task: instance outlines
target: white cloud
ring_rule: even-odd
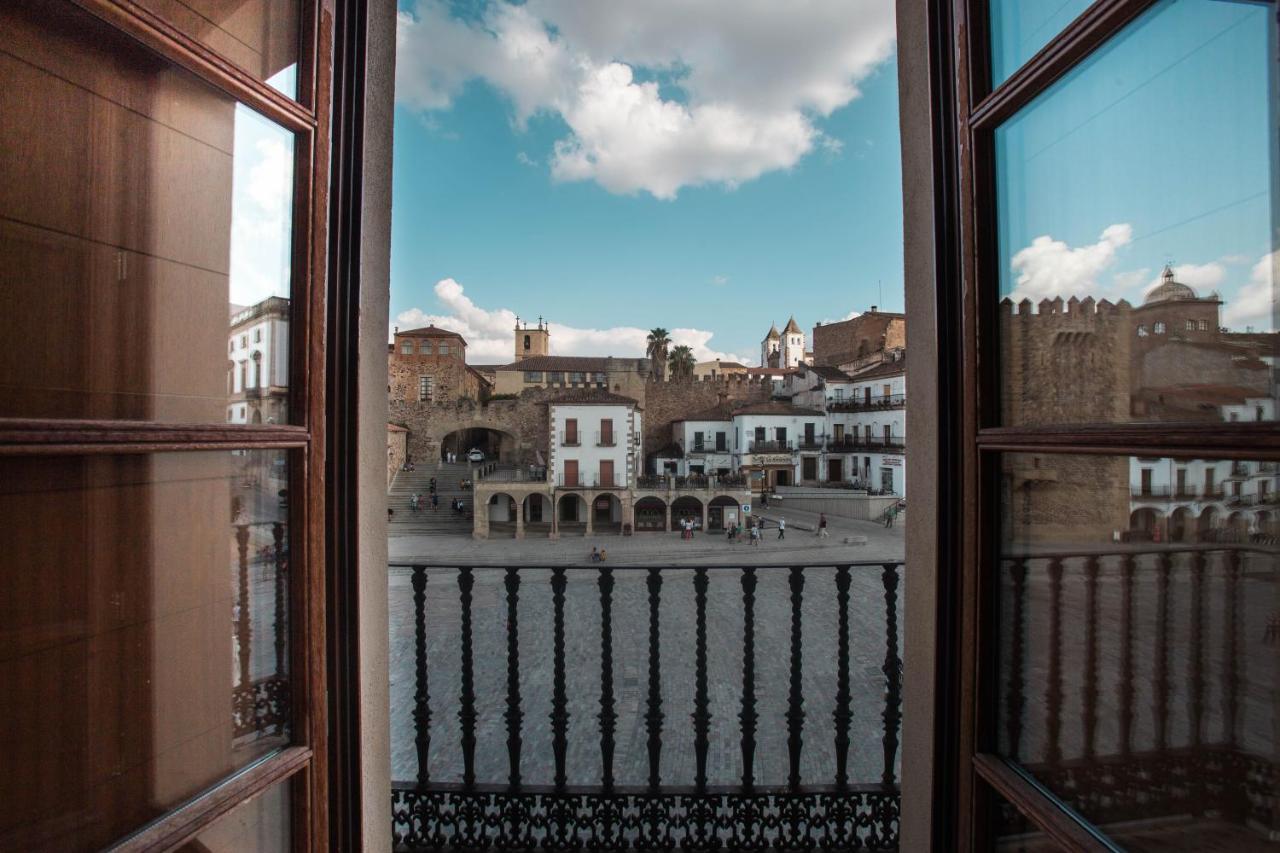
[[[538,165],[537,161],[532,158],[523,151],[519,151],[516,156],[517,162],[527,166],[536,166]]]
[[[1044,299],[1097,296],[1103,289],[1098,280],[1099,275],[1114,263],[1118,249],[1132,241],[1132,227],[1125,222],[1106,227],[1095,243],[1074,248],[1048,235],[1037,236],[1031,244],[1015,253],[1010,264],[1018,276],[1010,298],[1016,303],[1026,298],[1036,303]]]
[[[711,283],[717,286],[722,286],[728,283],[730,279],[727,275],[720,274],[712,277]]]
[[[614,193],[647,192],[659,198],[672,199],[682,187],[716,183],[731,188],[771,171],[791,168],[816,147],[835,156],[843,143],[824,136],[813,123],[860,96],[859,85],[892,53],[894,38],[893,0],[807,0],[802,8],[769,0],[710,0],[692,4],[679,0],[531,0],[525,5],[491,2],[478,22],[452,18],[443,0],[418,0],[412,13],[401,13],[398,34],[397,98],[420,111],[446,109],[469,79],[484,79],[509,97],[518,127],[538,111],[559,115],[570,129],[555,145],[549,164],[554,178],[564,181],[593,180]],[[636,79],[641,68],[659,77],[675,94],[666,97],[656,81]]]
[[[829,318],[825,318],[820,321],[823,325],[837,322],[841,322],[853,319],[860,316],[861,312],[853,310],[841,317],[833,319]]]
[[[447,313],[430,313],[418,308],[412,308],[397,315],[395,324],[404,329],[435,325],[461,334],[467,340],[469,360],[479,363],[507,363],[513,359],[514,337],[517,314],[509,309],[488,310],[477,306],[465,293],[463,286],[450,277],[436,283],[434,291]],[[550,322],[551,353],[558,355],[644,357],[648,330],[630,326],[617,326],[600,329],[576,327]],[[710,346],[713,332],[692,328],[676,328],[668,331],[674,345],[690,345],[698,361],[717,359],[742,361],[737,355],[717,350]]]
[[[231,303],[248,307],[274,295],[288,296],[291,265],[291,231],[293,152],[289,134],[246,107],[236,106],[234,125],[234,155],[232,167],[232,220],[229,257],[230,272],[229,293]]]
[[[1253,266],[1249,280],[1237,292],[1235,298],[1229,301],[1222,314],[1222,322],[1229,327],[1239,328],[1250,326],[1263,330],[1275,329],[1274,285],[1280,278],[1280,251],[1274,251],[1264,256]]]

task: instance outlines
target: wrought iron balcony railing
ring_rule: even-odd
[[[892,435],[887,438],[882,435],[878,436],[857,436],[847,435],[841,440],[833,439],[827,443],[826,448],[828,452],[883,452],[899,453],[905,451],[905,435]]]
[[[833,398],[829,398],[827,407],[828,411],[847,412],[872,411],[877,410],[896,409],[905,407],[906,394],[893,394],[893,395],[873,397],[869,400],[865,398],[837,400]]]
[[[605,447],[611,447],[616,446],[617,440],[617,434],[614,432],[596,432],[596,446]]]
[[[392,565],[409,576],[412,590],[412,747],[417,769],[393,780],[392,815],[395,850],[482,849],[896,849],[899,823],[898,749],[901,714],[900,561],[825,566],[543,566],[487,568]],[[879,755],[852,748],[854,720],[879,715]],[[851,642],[861,660],[879,630],[882,664],[874,678],[851,666]],[[740,774],[720,768],[712,750],[738,752]],[[817,648],[807,666],[803,639],[817,632],[835,646]],[[727,703],[708,687],[736,680],[739,696]],[[756,632],[757,613],[765,626],[778,616],[790,633]],[[530,716],[527,701],[544,701],[550,684],[549,715]],[[475,619],[477,583],[486,602],[483,618]],[[458,613],[457,619],[427,618],[442,607]],[[598,663],[581,654],[584,640],[595,646]],[[712,731],[737,731],[731,746]],[[832,621],[811,627],[805,631],[806,616]],[[686,680],[687,691],[673,688],[672,679]],[[505,620],[496,617],[505,591]],[[547,783],[529,781],[543,771]],[[831,776],[816,780],[814,767]]]
[[[1280,829],[1274,796],[1280,772],[1271,744],[1272,714],[1249,698],[1263,683],[1254,663],[1280,641],[1280,624],[1270,606],[1277,568],[1274,546],[1201,544],[1034,554],[1002,560],[1001,611],[1010,640],[1002,653],[1000,749],[1092,822],[1102,825],[1139,819],[1145,822],[1214,813],[1229,822],[1275,832]]]
[[[560,442],[561,446],[581,446],[581,432],[575,432],[561,431],[560,436]]]
[[[557,476],[555,485],[564,488],[623,488],[626,484],[626,476],[616,472],[612,474],[586,473],[580,473],[575,476],[570,476],[562,473]]]
[[[789,452],[794,449],[794,442],[787,440],[754,440],[750,442],[749,453],[764,453]]]

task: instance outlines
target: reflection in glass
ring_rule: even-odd
[[[0,527],[0,683],[25,686],[0,701],[0,742],[7,772],[0,777],[0,848],[19,850],[87,850],[100,848],[289,741],[287,453],[283,451],[200,452],[0,459],[0,517],[17,521]]]
[[[1051,839],[1033,823],[1020,813],[1018,809],[997,793],[989,790],[988,794],[991,812],[987,822],[995,838],[994,849],[999,853],[1060,853],[1064,849]]]
[[[0,5],[0,26],[7,46],[0,60],[0,149],[13,155],[0,158],[0,381],[0,417],[73,418],[201,423],[286,423],[294,152],[294,135],[167,63],[100,21],[65,2],[37,1]]]
[[[297,98],[297,66],[299,51],[300,0],[138,0],[140,5],[160,16],[181,31],[289,97]]]
[[[1280,776],[1280,576],[1277,572],[1278,465],[1271,462],[1110,456],[1005,454],[1002,464],[1002,551],[995,572],[1000,592],[999,747],[1074,809],[1115,837],[1131,838],[1117,826],[1142,818],[1146,827],[1125,844],[1131,849],[1207,849],[1206,839],[1234,839],[1222,849],[1256,849],[1280,829],[1275,785]],[[1142,846],[1171,833],[1182,840]]]
[[[1091,4],[1092,0],[989,0],[992,84],[993,88],[1006,80],[1068,25]]]
[[[1082,422],[1275,420],[1276,331],[1273,296],[1277,261],[1276,116],[1271,72],[1277,59],[1268,4],[1162,0],[996,131],[998,247],[1003,424],[1018,425]]]
[[[192,840],[178,849],[177,853],[287,853],[291,848],[290,805],[291,801],[290,780],[286,779],[263,792],[248,803],[241,805],[202,831]]]

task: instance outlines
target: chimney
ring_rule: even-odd
[[[394,334],[398,334],[398,326],[395,326],[394,329]]]
[[[873,313],[873,314],[877,312],[877,306],[875,305],[871,305],[868,313]]]

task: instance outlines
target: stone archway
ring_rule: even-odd
[[[707,515],[707,529],[713,531],[722,531],[726,529],[725,519],[727,514],[734,518],[737,522],[741,521],[739,514],[733,511],[738,510],[740,505],[737,500],[729,496],[721,495],[711,500],[708,506]]]
[[[593,533],[621,533],[623,514],[621,501],[617,495],[610,493],[597,494],[591,501],[590,508]]]
[[[513,539],[516,535],[516,516],[518,503],[511,495],[504,493],[495,493],[488,500],[488,510],[489,532],[490,537],[510,535]]]
[[[514,463],[516,455],[516,439],[510,433],[490,427],[478,426],[456,429],[447,433],[440,439],[438,451],[440,460],[446,461],[452,453],[456,462],[465,464],[468,460],[468,453],[473,449],[477,449],[484,453],[484,462]]]
[[[561,535],[585,535],[588,506],[581,496],[575,493],[563,494],[558,500],[556,507],[556,528]]]
[[[1168,525],[1169,541],[1174,542],[1185,542],[1190,538],[1192,521],[1191,512],[1185,507],[1176,507],[1169,516]]]
[[[1197,520],[1197,538],[1203,541],[1211,540],[1214,534],[1213,532],[1217,525],[1219,513],[1215,507],[1210,506],[1204,508]]]
[[[706,519],[705,506],[702,501],[694,497],[686,495],[676,498],[671,505],[672,528],[680,529],[679,521],[686,518],[693,519],[704,530],[706,526]]]
[[[667,506],[665,501],[658,497],[648,496],[638,500],[634,507],[634,528],[636,532],[662,532],[667,530]]]
[[[1143,507],[1132,512],[1129,521],[1129,539],[1139,541],[1150,541],[1158,536],[1158,531],[1160,519],[1156,511],[1148,507]]]

